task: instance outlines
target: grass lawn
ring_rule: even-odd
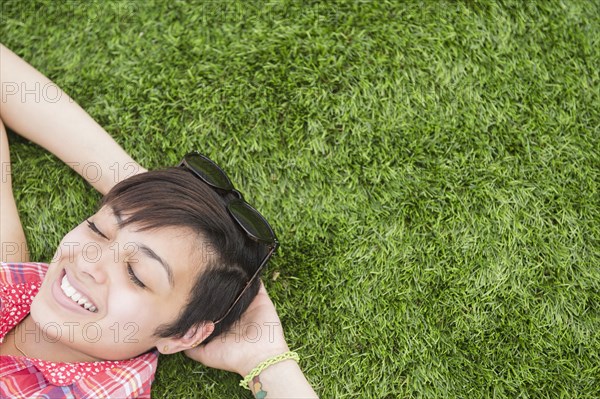
[[[283,245],[266,272],[265,283],[280,312],[290,346],[300,353],[302,367],[322,398],[600,398],[600,8],[596,0],[491,1],[205,1],[64,2],[11,0],[1,2],[0,40],[58,83],[147,168],[173,165],[187,152],[196,148],[222,164],[245,195],[273,224]],[[55,157],[11,134],[15,191],[34,260],[49,260],[63,235],[92,211],[99,196]],[[207,369],[178,355],[161,359],[152,397],[249,398],[233,374]]]

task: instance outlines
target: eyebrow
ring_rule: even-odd
[[[149,247],[147,245],[140,243],[135,243],[141,250],[145,255],[159,262],[162,267],[163,267],[167,274],[169,283],[172,288],[174,284],[173,270],[168,263],[164,260]],[[112,209],[113,214],[115,218],[120,230],[120,226],[122,223],[122,218],[120,213]]]
[[[174,284],[173,273],[172,269],[168,263],[164,260],[149,247],[144,244],[140,243],[135,243],[141,250],[145,255],[159,262],[166,272],[167,273],[170,286],[173,287]]]

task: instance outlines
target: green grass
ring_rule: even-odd
[[[197,148],[224,166],[252,203],[272,221],[283,244],[264,279],[281,315],[290,346],[299,350],[303,369],[323,398],[600,398],[600,100],[600,9],[596,1],[471,1],[457,2],[344,1],[332,2],[286,1],[137,2],[103,3],[2,1],[0,33],[3,42],[61,85],[145,167],[173,166],[185,152]],[[38,148],[12,136],[16,192],[34,259],[48,259],[64,233],[92,211],[98,197],[68,168]],[[248,398],[233,374],[207,369],[180,356],[162,358],[152,397]]]

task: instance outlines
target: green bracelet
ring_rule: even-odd
[[[262,362],[257,366],[253,369],[250,372],[244,379],[240,381],[240,386],[244,387],[250,390],[249,385],[250,381],[261,373],[266,369],[271,366],[275,364],[285,360],[292,359],[299,362],[299,355],[295,352],[289,351],[282,354],[274,356]]]

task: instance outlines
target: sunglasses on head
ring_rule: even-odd
[[[178,166],[189,169],[197,177],[214,189],[221,190],[226,193],[232,193],[237,197],[227,203],[227,209],[232,218],[250,239],[264,244],[270,249],[250,279],[223,316],[213,323],[216,325],[226,318],[258,276],[276,250],[279,245],[275,233],[265,218],[255,209],[244,200],[242,194],[236,190],[225,172],[215,163],[204,155],[194,152],[186,155]]]

